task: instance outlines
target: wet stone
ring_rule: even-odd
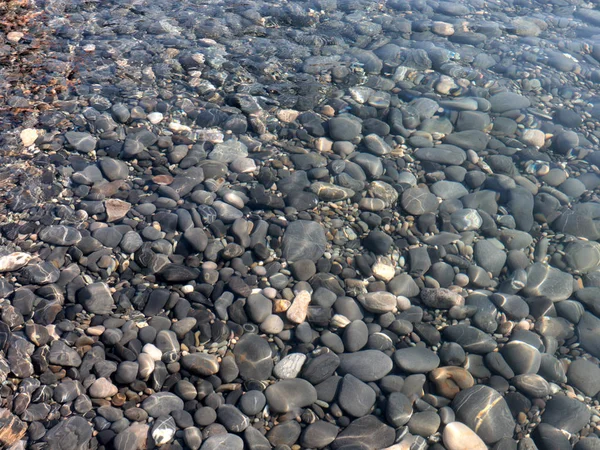
[[[91,398],[102,398],[111,397],[117,394],[118,388],[107,379],[105,378],[99,378],[90,386],[89,391]]]
[[[485,450],[488,448],[484,441],[471,429],[461,422],[451,422],[444,427],[443,436],[443,443],[448,450],[461,450],[466,448],[474,450]]]
[[[415,151],[414,155],[418,160],[431,162],[448,165],[461,165],[466,159],[466,154],[464,150],[456,146],[447,144],[441,144],[434,148],[420,148]]]
[[[159,392],[151,395],[143,401],[141,407],[152,417],[156,418],[165,415],[167,415],[174,411],[183,409],[184,403],[182,399],[171,393],[167,392]]]
[[[319,420],[311,424],[303,431],[300,442],[303,447],[308,448],[323,448],[330,444],[334,441],[339,431],[339,428],[333,424],[323,420]]]
[[[370,386],[350,374],[344,376],[341,385],[340,391],[338,395],[338,402],[341,408],[347,413],[354,417],[362,417],[369,413],[369,412],[375,403],[376,397],[376,393]]]
[[[401,201],[402,206],[409,214],[416,215],[421,215],[436,211],[438,207],[438,202],[436,196],[430,192],[425,188],[415,187],[407,190],[402,194]]]
[[[523,374],[519,375],[516,375],[511,381],[515,387],[526,395],[532,398],[543,398],[550,394],[550,387],[546,380],[539,375],[535,374]]]
[[[54,342],[51,347],[47,358],[50,363],[65,367],[79,367],[82,361],[79,355],[76,350],[67,345],[64,341],[60,340]]]
[[[393,356],[394,362],[403,372],[410,373],[427,373],[438,367],[440,363],[439,357],[432,351],[423,347],[411,347],[409,348],[401,349],[396,351]]]
[[[330,119],[327,124],[329,129],[329,134],[333,140],[340,141],[351,141],[361,133],[362,127],[359,121],[349,115],[343,115]]]
[[[261,412],[264,408],[266,404],[266,399],[265,395],[261,392],[257,391],[249,391],[241,397],[238,405],[243,413],[249,416],[255,415]]]
[[[542,416],[542,423],[546,423],[553,426],[559,430],[563,430],[569,433],[578,433],[589,421],[591,413],[585,404],[576,399],[567,397],[563,395],[557,395],[546,402],[546,408]]]
[[[44,437],[44,441],[49,443],[56,442],[61,442],[61,448],[69,448],[77,450],[82,450],[89,447],[89,443],[92,437],[92,428],[84,418],[79,416],[72,416],[60,422],[49,430]]]
[[[395,310],[397,302],[396,296],[390,293],[381,291],[383,292],[372,292],[358,298],[360,302],[366,310],[374,313],[381,314]]]
[[[33,284],[42,285],[57,282],[60,276],[60,271],[55,266],[48,262],[43,262],[36,264],[31,264],[24,268],[21,273],[21,278],[24,284]]]
[[[410,419],[407,425],[412,434],[424,437],[428,437],[438,431],[441,421],[436,411],[424,411],[422,412],[416,412]]]
[[[211,354],[197,352],[185,355],[181,359],[181,364],[184,369],[195,375],[199,375],[205,377],[216,374],[219,370],[219,364],[216,356]]]
[[[600,367],[591,361],[583,359],[577,359],[570,364],[566,374],[567,378],[568,384],[578,389],[588,396],[593,398],[600,390]]]
[[[489,99],[493,112],[502,113],[506,111],[525,108],[529,107],[531,103],[530,103],[529,99],[521,95],[509,92],[503,92],[494,95]]]
[[[458,420],[463,423],[476,432],[481,439],[488,444],[492,444],[505,437],[512,437],[515,425],[513,418],[506,402],[496,391],[489,387],[481,385],[478,385],[471,388],[461,391],[455,398],[452,403],[452,408],[455,412]]]
[[[248,157],[248,150],[246,145],[239,141],[230,140],[223,143],[217,144],[208,156],[209,159],[219,161],[225,163],[230,163],[238,159]]]
[[[453,325],[444,329],[442,333],[443,337],[449,341],[458,343],[466,351],[478,354],[485,354],[493,350],[497,347],[497,343],[491,336],[476,328],[466,325]]]
[[[77,292],[77,299],[79,303],[83,305],[86,311],[96,314],[106,314],[110,313],[114,305],[114,301],[109,289],[105,283],[100,282],[91,284],[84,287]]]
[[[234,450],[244,450],[244,442],[241,438],[236,435],[227,433],[228,434],[220,434],[212,436],[205,440],[201,446],[201,450],[219,450],[223,449]]]
[[[286,356],[279,361],[275,366],[273,370],[274,375],[281,379],[296,378],[302,369],[302,367],[307,359],[306,355],[299,353],[293,353]]]
[[[326,248],[327,242],[323,228],[320,224],[302,220],[293,222],[286,228],[283,239],[283,257],[291,262],[306,259],[317,261],[323,254]]]
[[[292,410],[296,408],[300,408],[308,406],[314,403],[317,399],[317,393],[314,387],[308,381],[298,378],[279,381],[269,386],[265,392],[267,403],[271,411],[275,413],[284,413]]]
[[[465,301],[464,297],[457,293],[444,288],[439,288],[435,289],[431,288],[426,288],[421,290],[420,295],[421,299],[426,306],[437,309],[449,309],[455,306],[459,306],[464,305]]]
[[[514,340],[505,344],[501,351],[502,355],[514,373],[517,375],[529,373],[537,373],[541,364],[541,355],[537,348],[530,344],[519,340]]]
[[[573,278],[570,274],[560,271],[560,270],[542,263],[536,263],[527,268],[527,284],[523,291],[528,296],[543,296],[548,298],[555,302],[568,299],[571,295],[573,291]]]
[[[66,246],[75,245],[80,241],[82,237],[80,232],[76,228],[60,225],[52,225],[44,228],[39,233],[39,238],[43,241],[55,245],[62,245]]]
[[[65,137],[71,147],[78,151],[82,153],[89,153],[96,149],[97,139],[90,134],[91,133],[70,131],[65,133]]]
[[[157,418],[154,422],[152,427],[151,434],[154,441],[156,445],[160,446],[170,442],[173,438],[177,429],[174,418],[166,415]]]
[[[273,369],[273,362],[271,349],[267,341],[254,334],[246,334],[239,340],[234,349],[235,360],[240,372],[240,376],[244,379],[251,380],[263,380],[269,378]]]
[[[373,415],[368,415],[355,420],[337,436],[335,440],[330,446],[335,450],[342,449],[350,445],[360,445],[360,448],[381,449],[391,446],[395,438],[395,434],[394,429],[386,425]]]
[[[245,430],[249,426],[250,422],[249,418],[240,412],[235,406],[231,405],[221,405],[217,410],[217,419],[220,423],[224,425],[227,430],[231,432],[239,433]]]
[[[345,353],[339,356],[339,374],[350,374],[364,382],[375,381],[379,380],[386,376],[393,368],[393,363],[391,358],[380,350],[364,350],[353,353]]]

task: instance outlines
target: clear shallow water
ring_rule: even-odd
[[[541,447],[538,423],[552,424],[551,438],[568,446],[596,431],[594,390],[581,375],[597,368],[600,349],[596,300],[600,281],[600,232],[598,103],[600,14],[594,4],[555,2],[320,1],[308,2],[40,2],[45,13],[32,29],[46,33],[37,53],[28,35],[14,41],[29,65],[22,75],[5,69],[1,147],[11,153],[3,159],[3,247],[41,256],[11,282],[35,286],[36,309],[23,314],[43,326],[65,320],[61,336],[71,344],[90,323],[110,329],[103,341],[111,360],[139,359],[142,331],[101,317],[110,313],[157,330],[171,326],[181,332],[177,344],[203,356],[186,358],[181,373],[201,390],[215,388],[197,378],[210,378],[238,395],[266,388],[254,378],[281,378],[272,367],[290,353],[315,365],[330,363],[348,383],[343,393],[313,407],[314,386],[323,381],[306,367],[300,381],[272,383],[267,409],[255,415],[259,433],[275,430],[277,414],[302,408],[298,424],[327,423],[328,442],[317,446],[300,437],[300,447],[381,448],[397,443],[414,448],[457,448],[443,434],[455,416],[475,430],[483,411],[486,425],[476,431],[490,446],[504,437],[507,447],[532,436]],[[134,386],[159,391],[175,382],[180,366],[155,363],[159,374]],[[72,420],[80,448],[87,448],[91,435],[86,420]],[[409,409],[405,418],[391,407],[394,388],[402,391]],[[27,375],[29,354],[10,355],[11,370]],[[137,333],[126,353],[112,341],[131,328]],[[126,364],[110,381],[125,390],[130,369]],[[585,394],[567,405],[551,400],[575,389]],[[187,409],[221,405],[217,393],[207,401],[188,404]],[[100,329],[74,344],[84,354]],[[228,426],[231,448],[240,448],[239,429]],[[42,427],[63,432],[56,413]],[[589,362],[565,375],[565,367],[584,356]],[[437,409],[418,416],[425,404],[412,405],[413,395]],[[453,369],[464,385],[443,385]],[[169,364],[181,356],[181,346],[163,358]],[[230,349],[228,369],[206,351],[224,358]],[[56,280],[83,270],[63,286]],[[253,289],[265,295],[245,304]],[[36,429],[35,442],[52,439]],[[36,135],[27,146],[23,128]],[[514,411],[489,386],[506,395]],[[177,409],[184,395],[167,401]],[[185,332],[180,321],[196,322]],[[99,419],[93,423],[98,432],[106,425]],[[242,332],[251,337],[236,346]]]

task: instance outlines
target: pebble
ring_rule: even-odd
[[[265,392],[267,403],[271,411],[278,413],[285,413],[294,409],[308,406],[314,403],[317,399],[317,393],[313,385],[303,379],[297,378],[295,379],[287,379],[281,380],[276,383],[269,386]]]
[[[172,413],[173,411],[182,410],[184,406],[184,401],[172,393],[166,392],[161,392],[150,395],[142,402],[141,407],[152,417],[157,418]]]
[[[492,388],[482,385],[477,385],[461,391],[454,399],[452,403],[452,407],[456,414],[456,418],[461,422],[470,428],[487,444],[493,444],[505,437],[512,437],[514,427],[515,423],[507,404],[503,397]]]
[[[275,365],[273,370],[273,374],[279,378],[282,379],[296,378],[300,372],[307,358],[307,356],[301,353],[293,353],[288,355],[282,359]]]
[[[286,229],[283,239],[283,257],[290,262],[306,259],[316,261],[324,254],[326,247],[326,240],[323,228],[317,223],[300,220],[291,223]]]
[[[486,444],[476,433],[463,423],[459,422],[451,422],[444,427],[443,436],[443,442],[448,450],[484,450],[488,448]]]
[[[407,373],[427,373],[438,367],[440,363],[439,357],[429,349],[421,347],[412,347],[398,350],[394,353],[393,358],[396,365],[403,371]]]
[[[274,366],[272,358],[272,351],[267,341],[254,334],[246,334],[238,341],[234,349],[234,354],[236,363],[239,369],[240,375],[243,379],[256,380],[260,380],[267,379],[270,375]]]

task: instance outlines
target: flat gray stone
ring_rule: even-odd
[[[302,220],[298,220],[289,224],[285,231],[282,244],[283,248],[282,257],[291,262],[305,259],[309,259],[315,262],[322,256],[325,251],[327,244],[324,228],[319,223]]]

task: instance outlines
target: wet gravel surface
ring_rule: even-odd
[[[302,2],[98,1],[1,2],[0,8],[0,448],[68,450],[99,449],[330,449],[335,450],[600,449],[600,247],[599,150],[600,12],[593,1],[533,1],[317,0]]]

